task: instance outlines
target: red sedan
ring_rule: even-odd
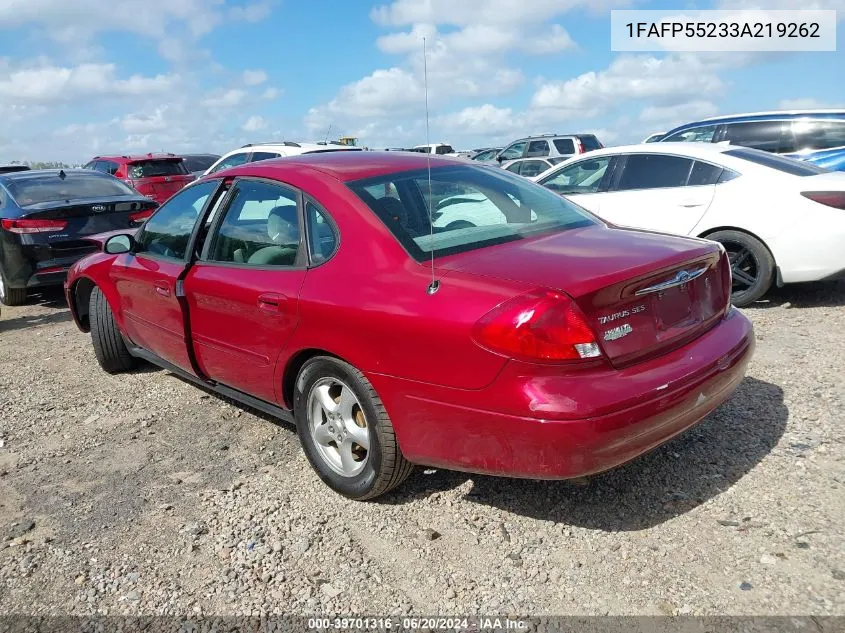
[[[580,477],[615,467],[685,431],[729,397],[742,379],[755,345],[751,322],[730,306],[730,266],[718,243],[611,226],[554,193],[506,171],[444,158],[388,152],[337,152],[243,165],[202,179],[177,193],[137,230],[100,236],[101,250],[73,266],[66,282],[67,299],[79,329],[91,332],[96,357],[106,372],[125,371],[142,358],[234,399],[295,423],[304,449],[317,474],[333,489],[354,499],[371,499],[402,483],[415,464],[507,476],[549,479]]]

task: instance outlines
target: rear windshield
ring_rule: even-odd
[[[185,175],[189,173],[182,160],[154,160],[137,161],[129,164],[128,168],[129,174],[129,178],[136,179],[162,176]]]
[[[6,187],[19,206],[24,207],[35,204],[117,196],[138,196],[138,193],[116,178],[94,172],[68,172],[63,180],[57,173],[41,174],[24,178],[7,180]]]
[[[188,171],[192,172],[201,171],[205,171],[219,159],[219,156],[210,155],[212,156],[187,156],[183,157],[183,163]]]
[[[725,155],[731,156],[742,159],[780,171],[792,175],[802,177],[816,175],[829,172],[829,170],[814,164],[789,158],[784,157],[760,150],[756,150],[747,148],[738,148],[724,152]]]
[[[579,139],[585,151],[591,151],[603,148],[595,135],[581,135]]]
[[[425,169],[397,173],[347,184],[384,223],[411,256],[421,262],[429,257],[446,255],[522,239],[542,233],[557,232],[597,223],[593,218],[575,204],[528,180],[503,170],[461,165],[435,168],[431,170],[431,184]],[[429,202],[433,221],[429,221]]]

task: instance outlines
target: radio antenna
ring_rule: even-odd
[[[328,128],[323,142],[327,144],[328,138],[333,124],[331,122]]]
[[[433,199],[431,173],[431,150],[429,126],[428,88],[427,77],[427,59],[426,38],[423,36],[424,85],[425,104],[426,139],[427,151],[426,155],[427,159],[428,185],[428,209],[430,233],[430,239],[429,246],[431,254],[431,282],[427,288],[427,294],[432,295],[438,291],[440,283],[436,278],[435,271],[434,256],[433,223],[432,201]]]

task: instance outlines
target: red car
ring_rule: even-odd
[[[120,179],[143,195],[161,204],[189,183],[195,180],[195,176],[189,172],[182,157],[171,154],[155,154],[149,153],[144,155],[130,156],[98,156],[85,165],[84,169],[91,169],[112,175]]]
[[[99,236],[102,249],[72,267],[66,285],[67,300],[78,327],[91,335],[97,358],[107,372],[125,371],[142,358],[243,403],[295,423],[304,449],[319,476],[333,489],[356,500],[376,497],[404,481],[414,464],[506,476],[554,479],[589,475],[624,463],[689,428],[729,397],[742,379],[755,345],[750,321],[730,305],[730,266],[724,250],[716,242],[613,227],[543,187],[505,171],[447,158],[384,152],[337,152],[250,163],[202,178],[168,200],[134,235],[126,231]]]

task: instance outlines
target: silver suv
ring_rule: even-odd
[[[557,134],[545,134],[522,138],[511,143],[497,154],[496,159],[500,164],[504,162],[520,158],[551,157],[560,157],[567,158],[604,147],[594,134],[561,135]]]

